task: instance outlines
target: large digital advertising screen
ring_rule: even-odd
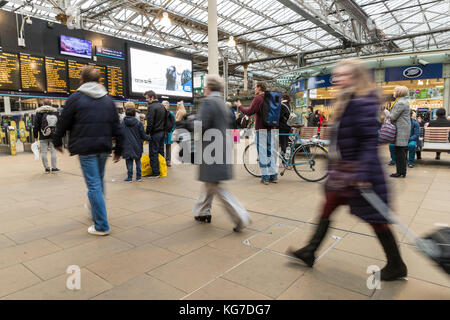
[[[166,55],[146,50],[129,47],[129,59],[130,67],[129,69],[130,89],[133,95],[140,95],[149,90],[153,90],[157,95],[192,98],[193,92],[192,69],[192,61],[189,59]]]
[[[60,54],[78,57],[92,59],[92,41],[61,35],[60,38]]]

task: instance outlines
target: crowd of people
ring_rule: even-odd
[[[381,271],[381,280],[395,280],[407,276],[407,268],[401,257],[396,240],[387,219],[361,196],[360,189],[371,188],[385,204],[389,204],[389,193],[378,150],[378,132],[384,119],[390,119],[397,128],[395,140],[389,147],[391,154],[391,165],[396,165],[398,171],[391,177],[406,177],[406,151],[409,150],[409,167],[414,167],[414,159],[419,141],[421,123],[409,106],[405,87],[397,87],[393,96],[397,99],[391,112],[382,112],[380,95],[367,70],[359,60],[346,60],[340,62],[334,71],[335,84],[339,90],[333,114],[327,121],[332,133],[329,148],[329,172],[324,191],[324,204],[319,216],[316,229],[308,244],[299,249],[290,248],[287,253],[312,268],[315,261],[315,254],[330,228],[332,214],[340,205],[348,205],[352,213],[371,225],[387,257],[387,264]],[[172,136],[178,122],[186,120],[187,113],[183,103],[179,103],[175,114],[171,112],[167,100],[160,103],[155,91],[147,91],[144,95],[148,103],[147,115],[136,113],[133,102],[125,104],[123,116],[119,116],[113,101],[99,82],[101,76],[94,67],[85,67],[81,73],[81,85],[76,92],[70,96],[60,116],[54,110],[47,100],[37,111],[35,135],[41,142],[42,160],[46,171],[57,171],[55,149],[63,153],[63,137],[70,131],[68,148],[71,155],[78,155],[81,168],[88,189],[89,207],[94,224],[87,231],[95,235],[106,235],[110,233],[104,196],[104,178],[106,161],[112,152],[114,162],[125,159],[127,170],[127,182],[133,182],[133,166],[136,166],[136,181],[142,181],[141,162],[144,141],[148,141],[150,162],[152,173],[149,178],[155,179],[160,177],[158,154],[163,155],[170,167]],[[291,133],[291,127],[287,124],[291,113],[289,94],[283,94],[279,127],[268,126],[263,122],[264,96],[268,89],[266,82],[256,82],[254,89],[255,96],[250,106],[245,108],[239,100],[233,105],[225,104],[223,97],[224,82],[219,76],[209,75],[206,79],[205,99],[202,100],[196,120],[201,121],[203,133],[212,128],[225,136],[229,130],[244,122],[248,124],[253,116],[259,164],[262,173],[261,182],[266,185],[278,182],[278,170],[273,147],[278,138],[275,129],[282,133]],[[238,199],[225,188],[223,182],[233,178],[233,165],[226,161],[224,151],[214,163],[203,161],[198,167],[198,178],[203,184],[203,189],[193,208],[195,221],[211,223],[213,198],[217,196],[223,203],[227,212],[235,225],[234,231],[239,232],[251,223],[250,215]],[[325,119],[323,115],[309,107],[306,119],[306,126],[323,126]],[[428,126],[450,126],[450,121],[445,119],[445,111],[438,110],[438,119],[430,122]],[[286,153],[288,140],[280,136],[280,146],[282,154]],[[223,150],[229,150],[229,139],[223,139]],[[47,151],[52,152],[51,169],[48,164]],[[202,148],[208,148],[204,142]]]

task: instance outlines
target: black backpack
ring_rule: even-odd
[[[56,114],[52,113],[45,113],[42,118],[41,125],[41,135],[44,137],[49,137],[53,135],[56,131],[56,125],[58,120],[58,116]]]
[[[176,121],[174,117],[171,112],[167,111],[166,112],[166,132],[168,133],[172,132],[175,127]]]

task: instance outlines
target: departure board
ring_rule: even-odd
[[[108,91],[109,95],[116,97],[123,97],[124,95],[123,84],[123,73],[121,67],[109,66],[107,67],[108,85]]]
[[[72,60],[68,60],[68,69],[69,87],[70,93],[72,93],[76,91],[80,85],[80,75],[82,68],[88,65],[86,64],[77,62]]]
[[[47,92],[52,93],[68,93],[67,84],[67,66],[66,61],[48,57],[45,58],[45,63],[47,86]]]
[[[106,67],[104,66],[102,66],[91,64],[90,65],[97,69],[100,73],[101,77],[100,80],[100,84],[103,84],[101,85],[106,86]]]
[[[23,91],[39,92],[45,92],[45,73],[44,58],[20,53],[21,85]]]
[[[17,54],[2,52],[0,52],[0,90],[9,90],[18,91],[20,88],[20,74],[19,59]]]

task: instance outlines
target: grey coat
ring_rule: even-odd
[[[217,182],[232,179],[232,157],[229,156],[233,154],[233,139],[230,132],[226,133],[227,129],[232,129],[231,116],[231,109],[226,106],[221,95],[217,92],[213,92],[201,102],[198,120],[202,121],[203,139],[204,140],[202,149],[203,153],[202,162],[199,167],[199,180],[205,182]],[[220,134],[222,138],[216,141],[215,134]],[[208,138],[208,134],[212,134],[213,138]],[[208,158],[215,160],[209,163]],[[229,160],[227,165],[227,155]],[[210,151],[214,149],[214,153]],[[215,145],[218,149],[214,148]]]
[[[411,128],[410,113],[410,109],[408,101],[406,97],[401,97],[395,104],[392,110],[391,117],[392,123],[395,124],[397,129],[396,136],[395,146],[400,146],[407,147],[409,141]]]

